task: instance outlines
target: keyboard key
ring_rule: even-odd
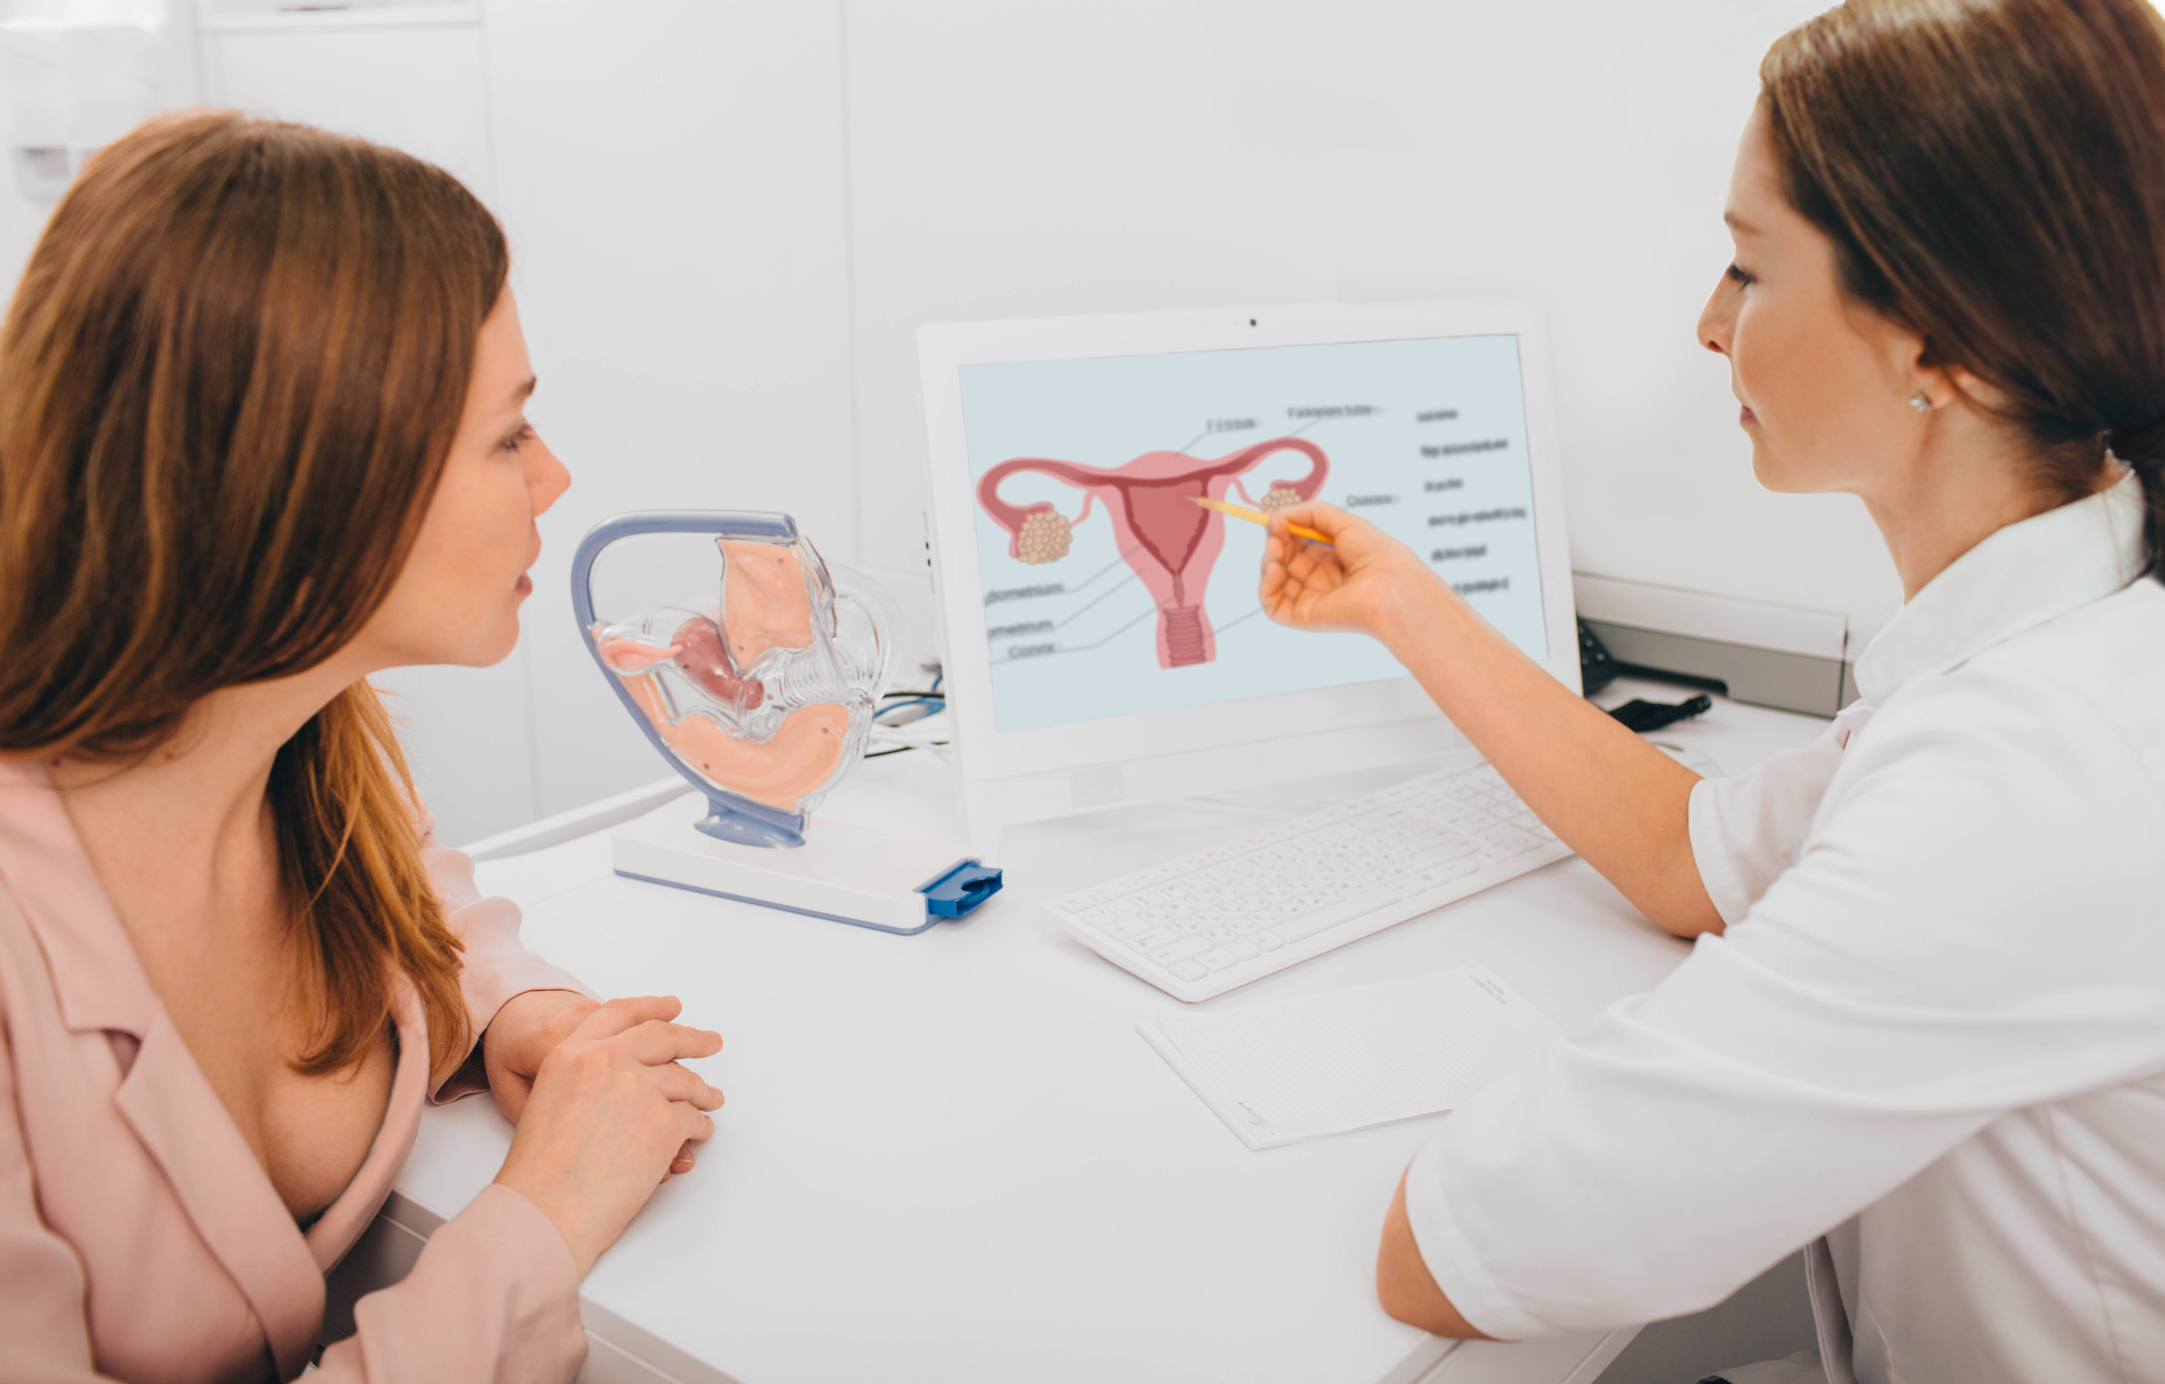
[[[1126,944],[1131,949],[1147,955],[1180,939],[1178,934],[1167,928],[1156,928],[1141,936],[1129,939]]]
[[[1283,941],[1295,942],[1362,916],[1398,901],[1400,896],[1396,890],[1376,889],[1361,893],[1334,905],[1298,917],[1273,928]]]
[[[1478,850],[1478,845],[1462,839],[1449,845],[1424,851],[1408,862],[1408,869],[1418,872],[1471,855]]]
[[[1195,962],[1213,971],[1223,970],[1235,964],[1237,958],[1232,952],[1222,949],[1216,949],[1200,954],[1194,958]]]
[[[1102,929],[1107,936],[1115,940],[1124,940],[1136,936],[1149,929],[1149,925],[1141,920],[1132,918],[1122,918],[1116,920]]]
[[[1202,979],[1208,974],[1207,969],[1193,960],[1187,960],[1179,963],[1170,968],[1170,973],[1177,979],[1190,982]]]
[[[1260,954],[1260,948],[1254,943],[1244,938],[1237,938],[1226,944],[1226,949],[1231,951],[1239,960],[1248,960],[1253,959]]]
[[[1150,953],[1151,959],[1161,966],[1170,966],[1188,958],[1200,956],[1213,950],[1210,941],[1200,936],[1191,935],[1181,938],[1172,945]]]
[[[1055,904],[1055,908],[1059,911],[1066,914],[1076,914],[1092,907],[1092,899],[1085,895],[1071,897],[1061,900]]]
[[[1274,933],[1267,931],[1250,934],[1249,940],[1261,951],[1265,953],[1279,949],[1283,945],[1281,939]]]

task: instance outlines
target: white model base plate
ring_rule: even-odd
[[[923,839],[843,822],[814,820],[801,847],[783,849],[746,846],[709,837],[695,828],[706,807],[699,799],[678,798],[618,828],[613,835],[613,863],[616,874],[837,921],[901,933],[919,932],[939,920],[928,913],[926,894],[917,891],[958,864],[958,851]]]

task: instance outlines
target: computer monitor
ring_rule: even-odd
[[[1152,799],[1238,790],[1335,771],[1426,759],[1466,744],[1389,652],[1367,636],[1285,629],[1262,614],[1257,593],[1264,530],[1191,503],[1196,494],[1266,509],[1315,498],[1349,508],[1410,545],[1499,629],[1574,691],[1579,685],[1571,580],[1546,352],[1535,313],[1513,301],[1467,300],[1388,304],[1343,304],[924,326],[918,335],[931,471],[930,539],[957,774],[973,849],[992,852],[1005,826]]]

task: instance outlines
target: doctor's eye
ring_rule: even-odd
[[[531,425],[523,422],[518,430],[504,439],[500,446],[505,451],[516,452],[527,442],[533,439],[536,434]]]
[[[1742,286],[1746,286],[1754,282],[1754,276],[1741,269],[1736,263],[1732,262],[1724,271],[1726,277]]]

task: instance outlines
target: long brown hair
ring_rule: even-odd
[[[2026,431],[2037,453],[2039,484],[2070,500],[2096,488],[2107,448],[2138,473],[2148,502],[2149,573],[2165,576],[2165,19],[2145,0],[1850,0],[1779,38],[1762,61],[1763,100],[1794,207],[1832,238],[1845,291],[1924,337],[1933,365],[1960,365],[2007,395],[2003,415]]]
[[[320,663],[353,638],[389,592],[418,530],[459,422],[481,326],[507,278],[507,249],[497,221],[451,175],[402,153],[311,128],[197,111],[151,121],[94,156],[58,207],[31,258],[0,333],[0,751],[127,759],[171,739],[196,701],[216,689],[291,675]],[[364,681],[344,690],[278,752],[268,789],[314,1040],[296,1065],[308,1073],[336,1070],[363,1058],[390,1019],[394,965],[413,981],[426,1012],[434,1069],[464,1053],[469,1034],[458,978],[461,951],[420,863],[409,776],[378,694]]]

